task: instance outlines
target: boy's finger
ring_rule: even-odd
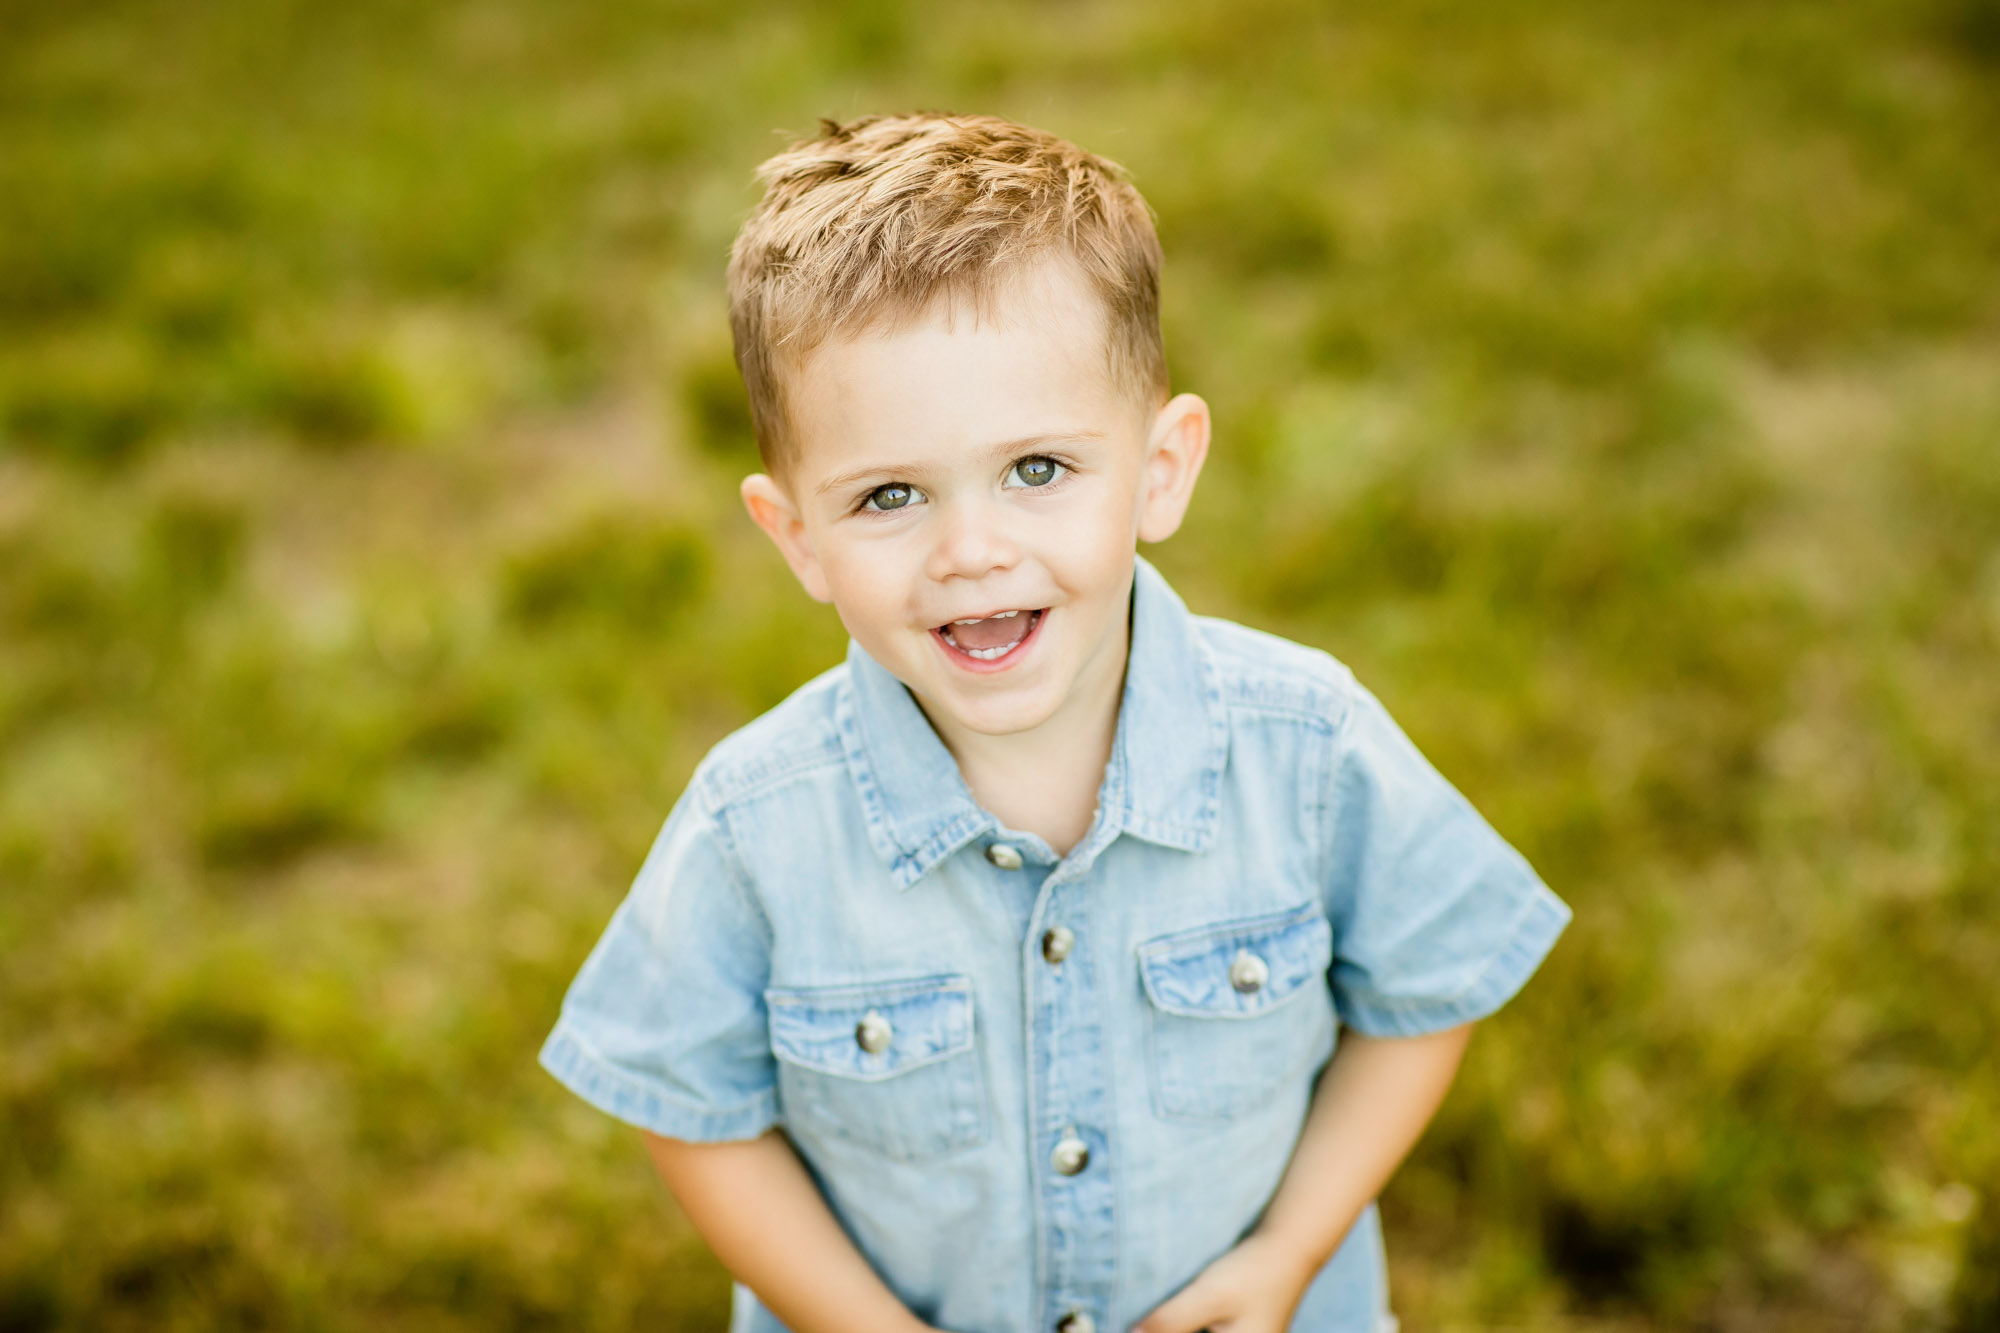
[[[1199,1333],[1208,1327],[1210,1321],[1223,1313],[1203,1281],[1198,1278],[1180,1292],[1156,1308],[1132,1329],[1130,1333]]]

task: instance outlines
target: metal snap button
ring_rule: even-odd
[[[1052,1166],[1057,1173],[1066,1177],[1076,1176],[1087,1167],[1090,1155],[1088,1146],[1072,1129],[1065,1132],[1064,1136],[1054,1147],[1051,1158]]]
[[[1241,993],[1250,994],[1260,989],[1268,978],[1268,968],[1261,958],[1246,950],[1241,950],[1236,955],[1229,968],[1229,980],[1234,989]]]
[[[1078,1310],[1070,1310],[1055,1325],[1056,1333],[1096,1333],[1094,1319],[1086,1312]]]
[[[1044,934],[1041,941],[1041,951],[1045,961],[1051,964],[1061,963],[1071,954],[1075,941],[1075,936],[1069,928],[1061,925],[1056,925],[1049,928]]]
[[[857,1043],[863,1051],[869,1054],[877,1054],[888,1048],[892,1041],[893,1033],[890,1023],[877,1011],[869,1010],[857,1024],[855,1035]]]
[[[1024,860],[1017,848],[1003,843],[992,843],[986,849],[985,854],[990,863],[998,868],[1011,871],[1021,869]]]

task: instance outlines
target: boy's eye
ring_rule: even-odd
[[[863,508],[879,511],[895,510],[921,501],[921,494],[911,487],[901,483],[891,483],[877,488],[870,492],[864,501]]]
[[[1064,470],[1064,465],[1047,456],[1033,456],[1019,461],[1011,467],[1009,476],[1018,480],[1020,486],[1033,487],[1044,486],[1055,480]]]

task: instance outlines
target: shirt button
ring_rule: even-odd
[[[1095,1321],[1086,1311],[1070,1310],[1055,1325],[1056,1333],[1095,1333]]]
[[[888,1048],[891,1043],[893,1034],[891,1024],[878,1012],[870,1009],[857,1024],[855,1035],[858,1046],[867,1054],[877,1054]]]
[[[1002,843],[994,843],[987,846],[985,854],[990,863],[1003,870],[1019,870],[1023,864],[1023,859],[1019,851],[1013,846]]]
[[[1056,925],[1047,930],[1041,939],[1041,951],[1044,958],[1049,964],[1057,964],[1062,962],[1071,954],[1075,941],[1074,933],[1066,926]]]
[[[1229,980],[1234,989],[1241,993],[1250,994],[1259,990],[1265,983],[1268,977],[1268,968],[1261,958],[1245,949],[1237,953],[1229,968]]]
[[[1055,1146],[1051,1159],[1053,1167],[1058,1174],[1067,1177],[1075,1176],[1087,1167],[1090,1155],[1087,1144],[1078,1137],[1072,1128]]]

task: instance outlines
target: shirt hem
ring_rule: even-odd
[[[1363,1036],[1406,1037],[1425,1035],[1481,1019],[1498,1010],[1523,987],[1571,919],[1571,910],[1539,882],[1534,894],[1507,937],[1507,942],[1469,987],[1446,1000],[1357,999],[1345,996],[1338,1006],[1341,1021]]]
[[[601,1056],[559,1022],[539,1053],[540,1065],[577,1096],[608,1114],[661,1136],[691,1142],[737,1141],[755,1138],[777,1123],[776,1094],[767,1093],[739,1106],[718,1109],[693,1105],[645,1085]]]

